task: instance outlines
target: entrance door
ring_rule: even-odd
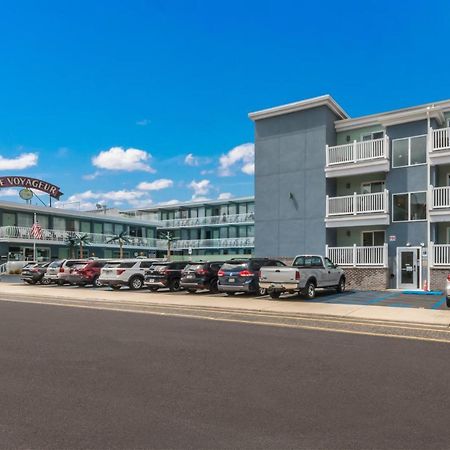
[[[420,273],[421,249],[418,247],[410,247],[406,248],[397,248],[397,288],[402,289],[418,289],[420,286]]]

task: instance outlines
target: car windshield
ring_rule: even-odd
[[[55,262],[50,263],[49,267],[54,268],[60,267],[62,263],[62,261],[53,261]]]
[[[249,265],[249,261],[235,261],[237,262],[232,261],[234,262],[229,262],[225,263],[222,267],[222,270],[231,271],[239,271],[247,269]]]
[[[80,265],[84,265],[87,263],[84,261],[77,260],[73,260],[71,261],[67,261],[65,264],[66,267],[71,267]]]
[[[184,270],[187,271],[194,271],[199,270],[203,268],[203,265],[188,264],[185,268]]]
[[[151,270],[155,271],[160,272],[164,271],[167,267],[167,265],[153,265],[150,267],[150,271]]]
[[[104,268],[129,268],[133,267],[136,263],[137,262],[109,262],[105,264]]]

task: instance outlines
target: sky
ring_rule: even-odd
[[[58,1],[0,1],[0,175],[25,175],[43,179],[60,186],[65,195],[60,199],[67,206],[89,210],[98,203],[123,209],[170,202],[237,197],[254,194],[254,130],[248,112],[329,93],[353,117],[450,98],[450,61],[449,54],[450,2],[437,0],[429,4],[419,1],[266,1],[98,0],[70,2]],[[18,201],[17,192],[0,188],[0,199]]]

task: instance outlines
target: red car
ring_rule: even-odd
[[[94,287],[100,287],[99,279],[101,268],[109,261],[105,260],[91,260],[79,263],[70,268],[70,272],[64,279],[71,284],[81,286],[91,285]]]

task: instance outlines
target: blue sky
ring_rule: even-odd
[[[76,1],[0,2],[0,175],[18,174],[39,177],[59,185],[65,194],[63,201],[74,200],[87,207],[98,202],[124,207],[177,200],[253,195],[252,155],[253,125],[246,115],[251,111],[329,93],[353,116],[450,98],[448,34],[450,15],[450,3],[438,0],[429,5],[414,0],[407,3],[387,1],[344,2],[252,1]],[[0,191],[4,199],[16,199],[7,195],[8,191]]]

